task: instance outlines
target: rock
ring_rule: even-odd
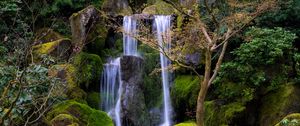
[[[96,49],[102,49],[104,46],[108,31],[105,25],[106,25],[103,18],[101,18],[101,15],[99,11],[93,6],[89,6],[82,10],[77,13],[75,13],[69,18],[72,32],[72,41],[76,47],[81,49],[81,48],[87,44],[91,44],[90,46]]]
[[[145,101],[143,91],[143,80],[142,76],[143,72],[143,59],[139,57],[133,56],[124,56],[120,58],[121,71],[122,71],[121,75],[122,85],[121,109],[122,120],[127,124],[134,126],[149,126],[150,124],[148,117],[148,112],[145,105]]]
[[[95,109],[100,109],[100,102],[101,104],[100,93],[98,92],[88,92],[87,99],[88,100],[86,100],[89,106]]]
[[[63,124],[68,124],[72,123],[76,125],[83,126],[113,126],[113,122],[111,118],[104,112],[90,108],[90,107],[84,104],[82,104],[72,100],[68,100],[54,106],[51,111],[47,113],[46,119],[51,121],[52,125],[56,124],[60,124],[54,126],[66,126]]]
[[[174,109],[177,115],[178,122],[179,121],[185,121],[181,119],[187,118],[191,118],[195,117],[195,110],[197,102],[198,92],[199,94],[200,84],[201,80],[196,76],[188,75],[181,75],[177,77],[176,76],[174,85],[171,90],[171,96],[173,104]]]
[[[129,5],[128,0],[106,0],[104,2],[103,1],[102,10],[106,12],[108,15],[115,16],[121,16],[130,15],[132,14],[132,10],[130,6]]]
[[[259,122],[260,126],[267,126],[274,125],[280,121],[286,115],[291,113],[295,113],[300,111],[300,89],[298,85],[295,85],[291,83],[283,85],[282,84],[281,88],[269,93],[265,96],[262,99],[262,105],[260,109],[259,120]]]
[[[58,40],[63,38],[63,36],[62,36],[58,33],[53,30],[54,29],[47,28],[43,28],[38,30],[37,29],[36,36],[34,42],[35,45],[44,43],[53,41]]]
[[[62,60],[67,61],[69,58],[72,52],[72,44],[70,40],[70,39],[65,38],[54,41],[45,43],[33,46],[34,61],[36,61],[37,62],[43,60],[41,59],[42,55],[49,55],[56,58],[58,60]]]
[[[174,125],[176,126],[196,126],[196,123],[194,122],[188,121],[190,122],[185,122]]]
[[[58,115],[50,121],[51,126],[65,126],[70,125],[75,126],[79,126],[79,120],[71,115],[67,114],[60,114]]]
[[[280,122],[275,125],[276,126],[300,126],[300,113],[294,113],[290,114],[283,118]]]
[[[176,9],[172,7],[173,6],[160,0],[159,0],[157,1],[152,5],[149,6],[145,8],[144,9],[142,12],[143,14],[158,15],[170,15],[175,14],[177,13]]]

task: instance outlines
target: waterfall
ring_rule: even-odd
[[[160,53],[160,59],[162,71],[161,76],[162,76],[163,90],[163,108],[164,106],[163,115],[163,122],[162,126],[170,126],[172,122],[170,116],[172,112],[172,110],[170,98],[169,84],[170,80],[170,74],[168,71],[168,67],[170,64],[170,62],[164,54],[162,53]],[[171,46],[170,28],[171,26],[171,16],[164,16],[158,15],[156,16],[155,17],[155,24],[154,24],[156,29],[157,39],[159,43],[160,49],[161,52],[168,52]]]
[[[102,75],[101,88],[100,90],[103,102],[102,103],[102,109],[108,113],[110,117],[114,119],[116,126],[121,126],[121,102],[122,86],[120,62],[120,57],[110,61],[104,65],[104,70]],[[131,16],[125,16],[123,20],[123,30],[124,28],[123,37],[123,55],[127,55],[138,56],[137,47],[137,40],[133,37],[137,35],[137,21]]]
[[[116,126],[121,126],[120,111],[120,92],[122,92],[121,86],[122,88],[120,65],[120,58],[115,58],[117,59],[114,59],[105,64],[104,63],[104,68],[102,76],[101,87],[100,91],[102,95],[101,99],[103,100],[102,105],[102,109],[108,113],[108,115],[115,119]]]
[[[125,16],[123,19],[123,31],[123,54],[126,55],[131,55],[136,56],[138,55],[137,50],[137,40],[134,38],[137,34],[137,23],[136,19],[135,19],[131,16]]]

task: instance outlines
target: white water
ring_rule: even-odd
[[[100,92],[105,95],[102,95],[103,102],[102,105],[102,109],[108,113],[110,117],[112,117],[115,122],[115,126],[121,126],[122,124],[121,115],[121,103],[122,85],[121,74],[120,61],[120,57],[119,57],[115,59],[111,61],[110,61],[104,65],[104,69],[102,77],[101,87],[101,91]],[[133,37],[137,35],[137,21],[131,16],[125,16],[123,20],[123,26],[124,30],[123,37],[123,55],[127,55],[138,56],[137,47],[137,40]]]
[[[131,16],[125,16],[123,19],[123,31],[123,54],[126,55],[131,55],[136,56],[138,55],[137,50],[137,40],[134,38],[137,34],[137,23],[136,19],[135,19]]]
[[[102,77],[101,88],[102,98],[100,99],[103,99],[102,105],[102,109],[105,111],[115,120],[116,126],[121,126],[120,111],[120,92],[122,92],[122,84],[120,74],[121,76],[120,65],[120,58],[118,58],[111,61],[110,61],[104,65],[104,69]]]
[[[163,104],[164,108],[163,113],[163,124],[160,125],[163,126],[169,126],[172,124],[170,116],[172,112],[172,110],[170,98],[169,84],[170,80],[169,78],[170,74],[168,71],[168,66],[170,65],[170,61],[167,59],[168,58],[161,53],[160,54],[160,59],[162,71],[161,76],[162,74],[163,90]],[[171,16],[165,16],[157,15],[159,16],[155,16],[155,24],[154,24],[156,29],[158,42],[159,42],[160,50],[161,52],[163,51],[167,52],[170,49],[171,45],[170,29],[171,25]]]

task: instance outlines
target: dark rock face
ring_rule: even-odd
[[[139,57],[133,56],[123,56],[120,61],[121,67],[121,72],[122,70],[121,76],[123,84],[122,85],[122,96],[121,100],[122,116],[123,124],[129,124],[135,126],[149,126],[150,124],[148,117],[147,109],[146,108],[144,96],[142,88],[143,82],[142,73],[143,75],[143,59]]]

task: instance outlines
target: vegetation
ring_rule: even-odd
[[[253,125],[268,126],[266,125],[289,126],[299,125],[300,99],[300,54],[299,50],[300,30],[300,0],[201,0],[199,4],[194,0],[180,1],[176,0],[43,0],[0,0],[0,125],[8,126],[15,125],[50,125],[61,126],[66,125],[113,126],[113,121],[106,113],[101,111],[101,95],[99,91],[103,66],[106,60],[120,55],[122,51],[122,37],[120,33],[121,17],[132,13],[173,15],[172,40],[172,49],[168,52],[162,52],[173,62],[170,68],[174,73],[174,82],[170,87],[174,112],[172,112],[174,125],[180,126]],[[156,38],[152,37],[151,18],[139,21],[139,35],[134,37],[140,41],[138,49],[144,60],[143,82],[142,91],[146,103],[145,115],[149,115],[150,125],[158,120],[162,103],[161,80],[159,66],[159,48]],[[91,17],[86,7],[92,8],[96,13]],[[126,123],[130,124],[136,120],[126,119]],[[71,29],[71,21],[79,22],[78,26],[73,24]],[[74,36],[74,31],[84,36]],[[190,62],[189,57],[197,57]],[[80,18],[83,16],[90,16],[89,18]]]

